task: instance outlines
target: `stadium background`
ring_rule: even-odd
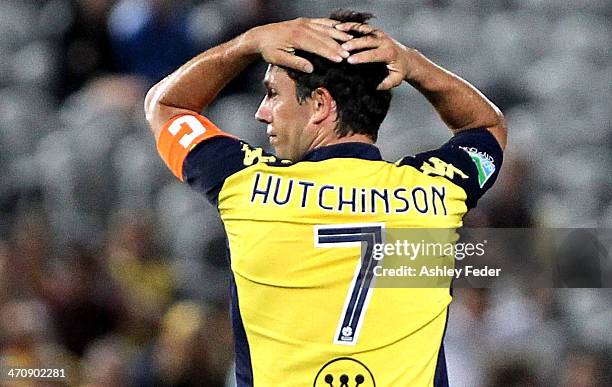
[[[0,359],[23,366],[70,366],[70,384],[107,386],[190,385],[222,386],[231,373],[232,347],[227,308],[227,269],[222,228],[214,209],[201,197],[178,183],[161,163],[144,120],[142,104],[147,88],[192,56],[255,25],[300,16],[324,16],[339,6],[375,12],[375,23],[397,39],[417,49],[474,83],[505,112],[510,128],[509,147],[498,183],[466,221],[466,225],[497,227],[612,227],[612,49],[612,3],[608,0],[528,0],[290,1],[256,0],[199,1],[141,0],[0,0]],[[610,355],[612,348],[612,293],[607,289],[550,289],[480,290],[460,289],[452,306],[446,344],[451,386],[603,386],[610,385]],[[448,138],[448,133],[420,94],[405,85],[395,90],[391,111],[383,125],[379,145],[388,160],[434,147]],[[252,117],[263,93],[261,79],[265,66],[259,62],[230,86],[207,113],[219,126],[257,144],[265,144],[264,127]]]

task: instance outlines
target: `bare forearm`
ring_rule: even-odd
[[[152,88],[147,95],[145,102],[145,109],[148,120],[156,135],[159,128],[171,117],[183,111],[191,111],[199,113],[212,102],[225,85],[235,77],[250,63],[258,57],[251,41],[243,34],[232,40],[203,52],[183,65]]]
[[[268,63],[307,72],[312,72],[312,64],[305,59],[292,54],[298,49],[308,51],[334,61],[340,61],[350,54],[342,49],[337,41],[347,41],[353,37],[332,27],[338,22],[328,19],[298,19],[256,27],[228,42],[213,48],[195,57],[156,85],[148,92],[145,101],[145,109],[146,117],[154,134],[157,138],[164,124],[172,117],[182,113],[199,112],[210,104],[227,83],[237,75],[252,61],[260,56]]]
[[[417,51],[409,49],[406,54],[410,70],[405,78],[408,82],[425,96],[434,107],[448,127],[455,133],[471,128],[484,127],[503,137],[499,144],[505,147],[505,123],[501,111],[479,91],[465,80],[433,63]]]
[[[168,80],[162,88],[162,93],[159,102],[166,105],[193,110],[199,112],[214,100],[219,91],[257,57],[256,52],[249,48],[248,40],[244,38],[244,34],[228,42],[210,49],[194,58],[182,66],[167,78]]]

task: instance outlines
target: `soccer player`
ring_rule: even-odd
[[[146,114],[162,157],[176,177],[207,196],[218,208],[227,233],[232,273],[231,301],[236,355],[236,375],[239,386],[445,386],[447,379],[442,342],[450,299],[449,289],[372,288],[371,248],[361,257],[360,245],[381,242],[385,228],[461,227],[463,216],[494,182],[500,169],[506,140],[505,122],[499,110],[470,84],[366,23],[370,15],[342,10],[331,15],[329,19],[299,19],[260,26],[195,57],[152,88],[145,99]],[[438,149],[403,158],[394,164],[384,161],[374,144],[391,99],[390,89],[405,81],[425,95],[454,135]],[[267,92],[254,116],[267,124],[267,135],[276,155],[251,146],[199,114],[228,82],[259,56],[269,63],[264,79]]]

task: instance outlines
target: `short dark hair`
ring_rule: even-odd
[[[388,75],[388,71],[384,63],[349,64],[345,59],[339,63],[330,61],[313,53],[297,50],[295,54],[305,58],[312,63],[314,69],[312,73],[306,73],[296,70],[286,68],[288,76],[296,82],[296,92],[299,104],[310,97],[317,88],[322,87],[327,89],[336,102],[338,114],[338,124],[335,130],[341,138],[352,133],[369,135],[373,141],[377,140],[379,128],[388,111],[391,99],[391,94],[389,90],[382,91],[376,90],[377,85]],[[330,18],[341,22],[351,22],[364,23],[374,16],[369,13],[364,13],[347,10],[339,10],[331,13]],[[365,35],[357,32],[349,31],[352,36],[359,37]]]

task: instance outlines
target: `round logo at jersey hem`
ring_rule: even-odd
[[[341,357],[332,360],[323,365],[317,374],[312,387],[375,387],[376,385],[372,372],[368,369],[366,365],[355,359],[348,357]]]

